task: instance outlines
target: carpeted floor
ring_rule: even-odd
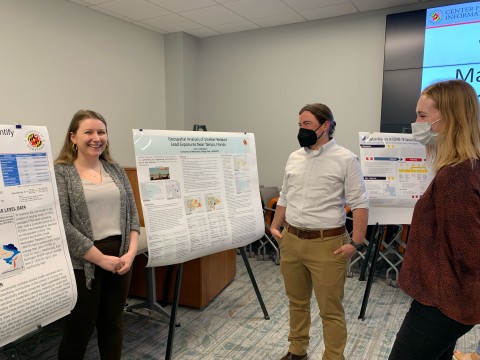
[[[178,319],[181,326],[176,328],[172,358],[176,360],[201,359],[226,359],[230,360],[243,359],[278,359],[286,353],[288,329],[288,304],[284,293],[283,282],[279,268],[273,261],[260,261],[253,258],[249,260],[271,320],[265,320],[241,257],[237,255],[237,275],[235,280],[228,286],[207,306],[202,310],[180,307],[178,311]],[[358,319],[366,283],[358,281],[358,273],[354,273],[355,277],[347,278],[344,301],[347,319],[348,333],[348,342],[345,354],[347,360],[387,359],[397,331],[409,306],[410,300],[401,290],[387,285],[385,278],[379,275],[372,286],[364,321]],[[123,359],[128,360],[164,359],[168,334],[168,324],[161,321],[162,317],[147,310],[134,310],[134,312],[125,312],[125,329]],[[0,351],[0,360],[22,359],[43,360],[56,358],[56,351],[61,334],[61,324],[57,322],[46,327],[42,331],[27,338],[5,347]],[[312,322],[309,360],[321,360],[323,348],[321,323],[314,298],[312,304]],[[472,351],[480,337],[480,327],[479,326],[460,339],[457,348]],[[95,335],[90,342],[85,359],[99,359]],[[130,299],[129,305],[139,300]]]

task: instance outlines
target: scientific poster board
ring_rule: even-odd
[[[180,263],[214,253],[247,245],[261,238],[264,233],[264,221],[259,188],[255,142],[254,135],[250,133],[231,133],[192,131],[178,131],[134,129],[133,134],[138,179],[141,199],[147,233],[149,260],[147,266],[161,266]]]
[[[0,125],[0,346],[7,344],[70,313],[76,303],[77,293],[72,266],[67,246],[58,197],[49,138],[46,127],[32,126]]]
[[[361,166],[370,200],[369,224],[379,223],[383,225],[390,224],[410,224],[414,207],[417,201],[427,188],[434,176],[428,166],[426,160],[425,146],[416,141],[411,134],[366,132],[360,132],[359,137]]]

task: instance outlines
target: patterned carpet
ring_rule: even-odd
[[[288,329],[288,304],[284,293],[283,282],[278,266],[272,261],[261,261],[251,258],[250,263],[271,320],[265,320],[241,256],[237,256],[237,278],[219,294],[211,303],[202,310],[180,307],[178,311],[178,319],[181,325],[175,332],[172,358],[176,360],[201,359],[226,359],[230,360],[243,359],[278,359],[286,353]],[[354,277],[346,279],[345,306],[348,330],[348,342],[345,354],[347,360],[387,359],[397,331],[409,306],[410,300],[401,290],[387,285],[384,277],[378,276],[372,286],[364,321],[358,319],[366,283],[358,281],[358,274],[355,268]],[[125,312],[125,330],[123,359],[129,360],[165,359],[168,325],[161,321],[162,317],[156,313],[151,313],[147,310],[134,310],[134,312]],[[57,322],[46,327],[40,332],[14,344],[4,347],[0,354],[0,360],[15,359],[31,359],[39,360],[56,358],[56,351],[61,333],[61,325]],[[321,360],[323,348],[321,323],[315,300],[312,300],[312,325],[310,346],[308,351],[310,360]],[[460,339],[457,348],[472,351],[480,337],[480,327],[479,326]],[[89,345],[85,359],[99,359],[95,336]],[[129,300],[130,305],[139,300]]]

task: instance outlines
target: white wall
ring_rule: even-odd
[[[197,95],[199,91],[198,84],[198,70],[197,66],[198,62],[197,56],[198,52],[198,38],[185,33],[179,32],[165,35],[165,56],[166,86],[166,104],[167,130],[192,130],[194,124],[199,123],[198,118],[198,104]]]
[[[51,141],[54,157],[58,153],[65,136],[68,125],[74,113],[79,109],[86,108],[98,111],[106,118],[108,124],[112,154],[119,163],[125,166],[135,166],[131,128],[165,128],[165,72],[163,35],[159,34],[63,0],[0,0],[0,124],[11,124],[17,121],[29,125],[47,125]]]
[[[260,184],[281,186],[284,167],[289,154],[299,146],[296,137],[298,131],[298,112],[305,103],[320,102],[325,103],[332,109],[337,125],[335,136],[336,142],[359,154],[358,131],[379,131],[380,127],[386,11],[377,11],[310,22],[211,37],[201,39],[199,49],[199,114],[209,131],[253,132],[256,139]],[[430,1],[414,6],[406,6],[388,10],[390,13],[444,5],[460,1]],[[414,109],[412,109],[412,121],[414,121]]]
[[[264,185],[281,185],[284,167],[289,154],[298,147],[297,137],[298,129],[298,112],[305,103],[320,102],[325,103],[332,109],[337,125],[335,136],[337,142],[358,154],[358,131],[380,131],[380,117],[385,16],[357,15],[321,21],[239,33],[227,36],[207,38],[201,42],[199,60],[199,111],[209,131],[243,131],[255,133],[260,183]]]

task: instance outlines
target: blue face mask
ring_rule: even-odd
[[[411,124],[412,132],[414,139],[424,145],[431,145],[435,144],[438,134],[431,129],[431,125],[432,125],[443,119],[441,118],[431,123],[427,122],[416,122]]]

